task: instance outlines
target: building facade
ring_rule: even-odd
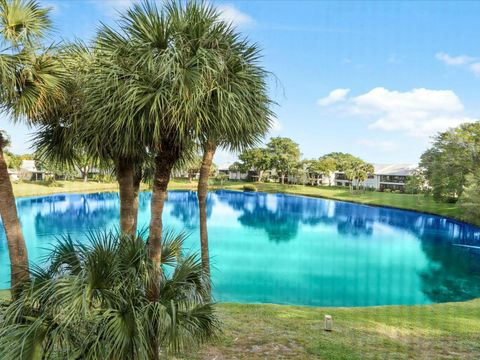
[[[409,164],[375,164],[374,167],[375,170],[373,174],[369,175],[368,179],[362,184],[363,186],[381,191],[389,190],[390,191],[404,191],[407,179],[412,175],[417,167],[417,165]],[[336,186],[349,186],[350,182],[343,173],[337,171],[334,175],[335,179],[334,182]],[[354,186],[359,185],[354,182]]]

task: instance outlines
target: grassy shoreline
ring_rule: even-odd
[[[192,360],[209,359],[346,359],[455,359],[480,359],[480,299],[463,302],[428,305],[336,308],[307,307],[286,305],[222,303],[215,306],[222,325],[222,331],[215,340],[189,353],[176,358]],[[333,332],[326,332],[322,329],[325,314],[333,316]],[[0,293],[0,300],[8,298],[9,292],[3,289]]]
[[[430,197],[419,195],[374,192],[356,193],[350,193],[348,189],[344,187],[316,187],[297,185],[283,185],[276,183],[254,183],[258,191],[267,192],[277,192],[351,202],[369,205],[383,206],[411,210],[455,218],[460,220],[461,216],[458,208],[455,204],[440,202],[436,202]],[[61,181],[52,186],[31,182],[14,183],[13,186],[15,196],[20,197],[37,196],[61,193],[92,192],[103,192],[118,191],[118,187],[117,183],[100,183],[91,181],[86,183],[78,181]],[[172,180],[169,185],[169,190],[196,190],[197,186],[197,182],[192,182],[177,180]],[[210,189],[219,189],[242,190],[245,183],[241,182],[228,182],[223,185],[217,184],[210,185]],[[147,190],[149,186],[142,184],[142,190]]]

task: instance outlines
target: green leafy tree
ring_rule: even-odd
[[[304,187],[306,183],[311,181],[311,161],[309,160],[303,160],[299,162],[298,161],[297,167],[293,169],[291,173],[294,177],[294,182],[297,184],[302,184]]]
[[[458,205],[462,213],[462,218],[466,221],[476,224],[480,224],[480,179],[479,174],[471,174],[466,177],[466,185],[464,190],[459,200]]]
[[[190,159],[189,159],[181,166],[180,171],[183,171],[187,173],[188,178],[189,182],[192,182],[195,177],[199,174],[201,168],[202,162],[202,156],[196,154]]]
[[[22,162],[22,157],[14,154],[8,150],[8,146],[9,147],[11,142],[10,138],[6,132],[2,130],[0,130],[1,134],[0,135],[2,138],[4,143],[4,147],[3,151],[4,159],[7,165],[7,168],[12,169],[19,170],[21,166]]]
[[[354,186],[360,188],[368,178],[368,176],[374,172],[374,168],[373,165],[365,162],[361,159],[353,156],[345,157],[341,165],[346,178],[349,180],[349,188],[352,193]]]
[[[267,145],[267,150],[270,154],[270,159],[271,168],[277,172],[283,185],[285,182],[285,177],[291,174],[293,174],[299,163],[301,154],[298,144],[289,138],[281,137],[273,137]]]
[[[21,168],[22,162],[23,161],[21,157],[21,156],[16,155],[8,151],[5,151],[4,156],[5,154],[5,159],[7,163],[8,168],[16,170],[18,170]]]
[[[330,159],[327,161],[333,161],[335,164],[335,168],[334,170],[338,171],[343,172],[350,166],[352,162],[355,162],[358,158],[352,155],[347,153],[337,152],[333,152],[323,156],[321,159]]]
[[[215,180],[220,183],[221,186],[223,186],[225,182],[229,179],[227,174],[223,173],[219,173],[219,174],[215,176]]]
[[[263,148],[252,148],[244,151],[239,155],[239,159],[241,162],[241,171],[246,172],[253,170],[258,171],[258,181],[260,182],[263,180],[264,176],[271,168],[271,153],[267,149]]]
[[[56,177],[61,177],[66,180],[74,180],[77,176],[77,172],[75,168],[71,166],[66,166],[62,164],[56,162],[40,159],[35,161],[36,169],[47,172],[52,174]]]
[[[412,194],[421,194],[427,191],[427,180],[425,176],[425,172],[424,169],[419,168],[421,169],[416,169],[407,179],[405,183],[405,192]]]
[[[336,162],[334,158],[328,156],[324,156],[316,160],[314,159],[309,161],[308,168],[312,185],[317,182],[324,177],[328,177],[330,183],[330,174],[336,170]]]
[[[434,198],[438,200],[447,199],[456,200],[462,195],[468,175],[477,173],[480,169],[480,123],[476,122],[461,125],[456,128],[446,131],[437,135],[431,147],[421,157],[420,165],[425,171],[425,176],[432,191]]]

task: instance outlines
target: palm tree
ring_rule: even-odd
[[[138,195],[141,181],[144,180],[145,167],[150,165],[150,157],[147,149],[140,144],[134,147],[126,147],[124,142],[118,141],[107,132],[99,129],[91,118],[92,114],[101,110],[89,106],[87,94],[91,86],[95,86],[98,92],[103,90],[102,85],[95,81],[93,85],[88,82],[93,79],[92,75],[101,65],[103,60],[95,49],[90,49],[82,44],[65,45],[60,55],[67,72],[64,101],[52,104],[55,108],[50,110],[49,118],[44,120],[35,137],[35,146],[38,157],[45,160],[57,163],[62,166],[74,167],[80,161],[106,167],[114,167],[120,191],[120,228],[124,233],[135,234],[137,229]]]
[[[102,132],[109,138],[108,143],[121,145],[118,154],[127,156],[144,147],[153,159],[151,215],[148,245],[151,258],[158,266],[161,262],[162,214],[172,169],[182,160],[188,158],[195,143],[207,123],[215,121],[208,113],[210,103],[205,100],[212,94],[215,85],[211,69],[218,67],[220,49],[217,45],[220,33],[225,31],[226,25],[218,20],[217,14],[211,7],[190,2],[185,5],[171,3],[159,10],[153,2],[145,2],[136,5],[123,16],[115,29],[104,25],[100,30],[94,50],[96,60],[88,82],[86,106],[93,110],[89,119],[95,132]],[[159,289],[152,289],[152,299],[157,298]]]
[[[0,50],[0,110],[9,114],[16,120],[26,120],[28,124],[35,122],[39,114],[43,113],[45,105],[55,100],[55,96],[51,97],[61,84],[60,80],[62,72],[57,60],[49,51],[40,51],[39,43],[49,29],[50,23],[48,16],[48,9],[41,8],[35,0],[0,0],[0,23],[1,45],[5,47]],[[2,150],[6,146],[4,137],[0,134],[0,213],[7,237],[11,267],[11,284],[15,295],[18,284],[28,277],[28,254],[17,213],[13,191]]]
[[[218,323],[211,304],[207,299],[207,287],[203,277],[200,260],[196,254],[186,256],[181,252],[185,234],[165,231],[162,245],[162,265],[165,269],[158,285],[161,290],[161,295],[157,302],[150,302],[147,297],[153,263],[150,259],[143,238],[110,232],[90,233],[88,243],[75,241],[66,235],[53,249],[46,268],[36,267],[32,272],[32,280],[24,285],[18,299],[7,305],[0,326],[0,358],[7,360],[20,358],[51,359],[79,358],[86,359],[144,359],[157,358],[160,352],[167,353],[193,349],[214,335]],[[158,339],[153,348],[150,340],[152,337]]]
[[[249,44],[247,40],[241,40],[239,35],[228,24],[219,35],[217,45],[220,50],[218,59],[212,75],[213,90],[206,100],[207,115],[210,120],[202,130],[201,140],[203,155],[197,194],[199,203],[201,251],[203,270],[209,279],[210,273],[206,204],[208,188],[208,180],[214,156],[217,148],[221,147],[232,151],[241,151],[258,143],[266,134],[271,124],[271,116],[273,115],[269,109],[271,102],[267,94],[266,78],[268,74],[259,64],[260,50],[256,45]]]

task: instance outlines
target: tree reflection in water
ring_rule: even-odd
[[[224,191],[218,195],[219,200],[226,203],[241,213],[238,219],[242,225],[265,231],[269,240],[277,243],[290,241],[297,236],[301,225],[315,226],[321,224],[336,225],[339,233],[350,236],[371,235],[373,221],[354,213],[345,213],[342,205],[338,206],[332,201],[327,201],[327,205],[318,199],[299,196],[291,196],[282,194],[246,193]]]
[[[199,208],[198,204],[197,193],[193,191],[171,191],[168,195],[168,203],[171,203],[172,208],[169,214],[180,220],[186,229],[191,230],[199,228]],[[210,191],[207,195],[207,219],[211,218],[214,202],[213,195]]]
[[[353,237],[373,235],[375,225],[387,225],[410,233],[420,240],[422,250],[429,260],[428,264],[419,274],[422,284],[422,291],[432,302],[463,301],[480,296],[480,250],[456,246],[461,245],[480,246],[480,230],[467,224],[436,216],[381,207],[369,207],[350,203],[279,194],[223,192],[218,198],[242,213],[237,219],[242,225],[264,230],[270,240],[278,243],[292,240],[298,235],[301,224],[314,226],[319,224],[328,225],[336,224],[338,234]]]
[[[212,248],[218,255],[218,265],[225,261],[217,276],[244,278],[251,276],[257,279],[264,275],[252,273],[255,269],[235,261],[251,251],[252,264],[264,261],[267,256],[282,256],[288,259],[288,252],[298,254],[297,277],[294,269],[288,282],[283,275],[283,286],[297,287],[298,303],[310,303],[300,299],[312,299],[312,304],[318,304],[328,286],[333,286],[341,297],[341,286],[355,286],[361,289],[362,285],[374,284],[378,272],[392,272],[378,275],[400,281],[397,285],[387,281],[376,285],[407,292],[415,290],[427,302],[460,301],[480,297],[480,251],[455,245],[480,246],[480,229],[472,226],[441,217],[387,208],[366,206],[342,202],[281,194],[249,193],[226,191],[209,192],[206,211],[209,218],[227,210],[220,223],[213,222],[211,232]],[[38,260],[43,253],[39,249],[47,247],[58,235],[69,233],[82,235],[89,230],[118,227],[119,199],[115,192],[83,195],[74,194],[18,199],[18,209],[32,259]],[[192,244],[198,245],[197,234],[199,219],[196,193],[189,191],[169,191],[164,223],[172,223],[192,231]],[[148,223],[151,193],[144,192],[139,195],[139,212],[142,227]],[[1,279],[8,279],[8,253],[3,229],[0,234]],[[235,239],[229,240],[225,233],[235,225]],[[396,264],[380,263],[383,255]],[[409,240],[410,249],[402,248],[403,239]],[[352,300],[344,299],[340,305],[348,306]],[[271,269],[271,276],[285,269]],[[410,275],[397,274],[407,268]],[[377,303],[394,303],[388,298]],[[274,253],[281,246],[286,253]],[[228,286],[233,291],[240,291],[237,286]],[[416,258],[401,257],[408,253]],[[262,253],[255,252],[256,247],[262,249]],[[270,279],[264,278],[264,288]],[[318,292],[312,295],[312,285]],[[414,286],[403,281],[414,281]],[[361,304],[363,300],[359,297],[356,301]],[[257,233],[251,238],[252,231]],[[373,304],[370,300],[364,304]],[[336,285],[338,281],[345,283]]]

